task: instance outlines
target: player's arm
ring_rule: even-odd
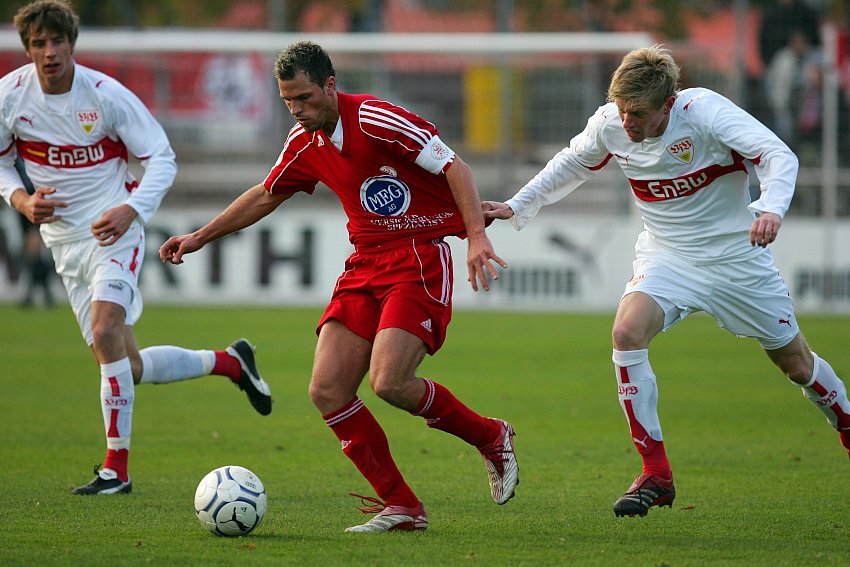
[[[15,165],[16,156],[14,144],[14,138],[11,132],[0,125],[0,146],[7,149],[0,151],[0,193],[9,206],[17,210],[31,222],[35,224],[42,224],[54,222],[60,218],[56,209],[67,207],[68,203],[46,198],[57,191],[52,188],[40,187],[32,194],[28,194],[23,180]]]
[[[481,203],[485,219],[509,219],[518,231],[534,218],[542,207],[557,202],[568,195],[603,167],[610,157],[601,137],[601,131],[605,123],[605,112],[611,112],[610,105],[601,107],[594,116],[589,119],[584,131],[572,139],[569,145],[556,154],[543,169],[510,199],[503,203],[488,201]]]
[[[29,194],[25,189],[19,188],[13,191],[9,198],[9,203],[13,208],[17,210],[33,224],[44,224],[54,222],[61,218],[57,210],[59,208],[64,208],[68,206],[66,202],[46,198],[57,191],[53,188],[39,187],[33,194]]]
[[[498,273],[491,263],[491,259],[503,268],[507,267],[506,263],[496,255],[491,243],[485,232],[485,223],[478,191],[473,179],[472,173],[469,167],[459,156],[455,155],[453,161],[445,173],[452,194],[460,212],[466,230],[468,241],[468,253],[467,257],[468,277],[474,291],[478,291],[478,281],[485,290],[489,290],[488,275],[494,280],[498,280]]]
[[[259,184],[247,190],[221,213],[203,227],[192,233],[179,236],[172,236],[163,244],[159,251],[160,259],[164,262],[175,264],[182,264],[184,255],[198,250],[210,242],[252,225],[276,209],[279,205],[292,196],[292,193],[280,194],[273,194],[266,190],[263,185]]]
[[[710,117],[712,131],[719,141],[752,162],[755,171],[760,183],[761,191],[759,198],[747,207],[756,215],[749,232],[751,246],[766,247],[776,240],[783,218],[789,207],[794,193],[799,163],[795,154],[779,137],[747,112],[720,96],[717,111]]]

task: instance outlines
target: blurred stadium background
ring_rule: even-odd
[[[181,172],[148,232],[148,262],[142,284],[148,302],[320,304],[326,299],[346,255],[344,221],[330,191],[296,199],[257,227],[207,249],[178,269],[160,266],[153,255],[166,236],[198,227],[243,190],[261,180],[275,160],[292,121],[279,99],[270,68],[276,52],[297,39],[314,39],[326,47],[335,62],[340,90],[372,93],[405,106],[437,124],[443,138],[472,165],[483,199],[503,200],[512,195],[582,128],[588,116],[604,101],[608,78],[626,50],[658,41],[670,46],[683,68],[683,86],[705,86],[725,94],[772,128],[799,154],[801,165],[796,196],[774,253],[801,311],[850,313],[850,162],[850,7],[845,0],[377,0],[75,0],[83,23],[76,60],[115,76],[140,96],[165,126],[177,153]],[[466,289],[464,272],[456,271],[457,306],[581,310],[613,309],[630,270],[634,236],[640,228],[625,181],[616,167],[608,166],[599,177],[541,215],[541,219],[519,234],[502,222],[489,229],[498,252],[512,265],[490,295],[476,297]],[[18,301],[26,286],[18,218],[0,204],[0,302]],[[13,0],[0,6],[0,76],[28,62],[10,20],[24,0]],[[454,250],[461,269],[466,254],[462,244]]]

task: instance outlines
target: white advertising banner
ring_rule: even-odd
[[[147,228],[147,245],[141,285],[146,304],[263,305],[321,305],[327,302],[347,256],[354,250],[348,242],[344,215],[337,209],[284,207],[255,225],[207,246],[203,251],[187,256],[182,266],[163,265],[158,258],[158,248],[168,236],[192,231],[214,216],[218,210],[206,209],[187,211],[161,210]],[[519,233],[506,221],[496,222],[487,230],[498,254],[509,264],[488,292],[473,292],[466,279],[466,242],[450,237],[455,263],[455,307],[462,308],[591,311],[613,310],[631,273],[634,241],[641,228],[637,217],[549,214],[543,213]],[[850,222],[844,221],[829,227],[818,221],[788,219],[783,225],[779,240],[771,248],[800,312],[850,313]],[[0,226],[0,302],[16,302],[23,296],[28,283],[17,255],[20,238],[12,212],[4,209]],[[64,295],[60,285],[54,281],[58,296]]]

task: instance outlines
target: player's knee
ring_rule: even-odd
[[[92,326],[93,343],[95,348],[100,351],[111,352],[118,343],[123,344],[124,338],[124,328],[123,324],[119,325],[115,325],[111,320],[102,320],[100,321],[93,321]]]
[[[391,374],[382,373],[374,371],[370,373],[370,385],[377,396],[383,400],[393,405],[398,405],[403,402],[404,396],[406,390],[403,383]]]
[[[324,414],[332,412],[340,408],[351,400],[351,393],[342,393],[339,389],[328,384],[314,379],[310,382],[308,393],[312,402],[317,409]]]
[[[801,355],[784,358],[778,364],[779,367],[786,376],[792,381],[799,384],[806,384],[811,381],[813,373],[813,359],[811,355],[807,356]]]
[[[811,381],[814,371],[815,360],[814,356],[808,345],[799,337],[781,349],[767,351],[770,358],[790,381],[800,384],[806,384]]]
[[[612,329],[612,340],[614,348],[623,351],[644,349],[647,345],[646,334],[645,330],[630,322],[626,321],[616,321]]]

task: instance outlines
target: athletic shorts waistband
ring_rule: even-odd
[[[417,243],[422,244],[428,243],[437,244],[444,241],[444,237],[437,237],[439,238],[416,239],[406,239],[391,241],[383,244],[367,245],[355,245],[355,252],[363,254],[381,253],[382,252],[407,246],[414,247]]]

